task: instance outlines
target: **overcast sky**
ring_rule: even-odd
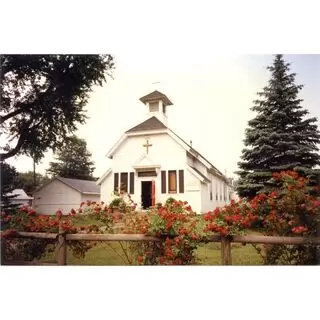
[[[222,172],[226,171],[228,176],[234,176],[243,146],[244,133],[248,120],[254,116],[250,109],[258,91],[266,85],[270,75],[266,68],[272,61],[273,55],[219,55],[208,52],[198,52],[179,50],[164,55],[162,51],[151,53],[138,46],[133,52],[125,51],[114,52],[116,67],[113,80],[109,79],[103,87],[95,88],[87,107],[89,119],[86,124],[79,127],[77,134],[86,140],[96,166],[95,175],[100,176],[106,171],[111,163],[105,156],[107,152],[126,130],[145,119],[146,107],[138,99],[154,90],[158,90],[167,95],[173,104],[168,111],[168,123],[170,128],[187,141],[192,140],[194,148],[204,155]],[[311,115],[320,118],[320,55],[285,55],[285,60],[291,63],[291,70],[297,74],[296,83],[305,85],[299,96],[304,99],[304,107],[308,109]],[[20,171],[32,170],[32,161],[24,156],[8,161]],[[50,151],[37,168],[39,172],[44,173],[53,154]]]

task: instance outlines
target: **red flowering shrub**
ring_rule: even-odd
[[[227,205],[222,208],[216,208],[214,211],[205,213],[203,216],[204,221],[206,222],[204,232],[211,232],[220,234],[221,236],[232,235],[238,235],[243,233],[251,227],[253,222],[254,222],[258,219],[257,215],[253,213],[252,209],[249,203],[242,201],[236,202],[232,200],[231,204]]]
[[[175,199],[171,197],[167,199],[164,206],[167,210],[173,213],[183,213],[185,214],[192,213],[190,214],[195,213],[192,210],[191,206],[186,202],[188,201],[175,200]],[[158,206],[158,209],[160,209],[160,206]]]
[[[59,230],[68,233],[100,233],[105,232],[109,233],[113,231],[114,223],[116,219],[109,209],[101,203],[91,202],[82,203],[80,209],[76,210],[72,209],[68,215],[63,215],[60,209],[57,211],[55,216],[43,215],[38,215],[33,208],[27,207],[23,207],[16,213],[9,215],[5,213],[1,213],[1,230],[6,230],[32,232],[39,232],[58,233]],[[21,259],[28,260],[39,259],[47,252],[54,251],[56,240],[40,239],[27,239],[10,239],[10,241],[6,241],[6,259],[9,259],[19,254]],[[84,257],[86,252],[93,247],[94,243],[87,241],[69,241],[68,246],[76,257]],[[87,217],[100,223],[100,227],[95,224],[91,224],[83,226],[76,225],[75,222],[79,221],[78,217],[85,213]],[[7,231],[6,233],[2,233],[2,237],[8,238],[14,234]]]
[[[267,235],[290,236],[316,236],[316,229],[320,222],[320,199],[316,194],[311,194],[312,190],[308,187],[308,179],[301,177],[296,171],[284,171],[282,172],[273,174],[274,181],[278,183],[279,187],[267,195],[263,194],[257,195],[251,202],[251,206],[256,214],[260,215],[262,223],[262,231]],[[265,260],[267,264],[312,264],[316,263],[316,247],[307,245],[301,246],[292,246],[278,245],[276,246],[266,246],[266,253]]]
[[[307,179],[299,176],[296,172],[288,171],[273,174],[273,178],[279,186],[268,194],[261,193],[249,202],[241,200],[201,215],[196,215],[188,203],[169,198],[163,206],[156,206],[147,213],[134,212],[135,207],[129,195],[123,194],[119,195],[129,199],[126,203],[121,229],[123,233],[132,234],[142,234],[160,237],[162,241],[127,242],[127,248],[120,242],[121,247],[130,264],[149,265],[188,265],[196,263],[195,251],[200,241],[205,241],[209,235],[217,234],[222,237],[243,234],[248,230],[256,228],[267,235],[294,236],[312,236],[316,234],[316,226],[319,222],[320,212],[320,198],[310,192]],[[92,233],[113,232],[113,228],[120,216],[103,203],[87,202],[82,204],[78,210],[71,210],[68,216],[64,216],[61,211],[57,211],[56,216],[40,216],[31,208],[21,208],[20,212],[14,215],[2,214],[1,220],[2,230],[11,230],[1,235],[9,237],[15,231],[48,232],[58,232],[59,228],[68,233]],[[280,264],[284,263],[299,264],[314,263],[315,253],[316,248],[309,246],[277,246],[265,246],[265,264]],[[21,250],[25,252],[27,258],[37,258],[45,252],[45,247],[43,240],[24,240],[24,245]],[[89,242],[79,241],[70,241],[69,245],[75,255],[83,257],[92,246]],[[82,215],[94,220],[97,224],[83,225],[78,225]]]
[[[160,237],[164,241],[154,242],[155,241],[141,243],[131,242],[129,249],[132,258],[129,259],[129,263],[136,263],[142,265],[189,265],[195,263],[195,251],[200,241],[204,234],[199,225],[200,220],[192,210],[187,202],[177,201],[173,199],[164,206],[153,208],[148,214],[136,214],[125,219],[125,224],[124,233],[142,233],[147,235]]]

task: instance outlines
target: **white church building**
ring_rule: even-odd
[[[190,145],[168,127],[167,114],[167,109],[172,103],[167,96],[158,91],[154,91],[139,100],[147,106],[148,115],[146,120],[125,132],[118,142],[110,150],[106,156],[112,160],[112,167],[104,173],[96,183],[101,186],[101,201],[110,202],[113,191],[122,188],[141,208],[145,209],[158,203],[163,203],[170,197],[188,202],[194,211],[199,213],[209,211],[227,204],[233,196],[233,190],[231,181],[203,156]]]

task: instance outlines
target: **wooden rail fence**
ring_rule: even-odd
[[[141,234],[67,234],[63,232],[55,233],[18,232],[11,238],[43,239],[57,239],[56,263],[54,264],[36,262],[16,261],[4,261],[4,241],[6,241],[3,237],[1,238],[2,260],[3,265],[67,265],[67,241],[81,240],[86,241],[165,241],[158,237],[148,236]],[[269,236],[252,235],[248,236],[242,236],[222,237],[217,235],[211,237],[207,242],[221,242],[221,265],[232,265],[231,246],[232,243],[240,243],[245,244],[249,243],[254,244],[279,245],[309,245],[320,246],[320,237],[291,237]],[[319,255],[318,256],[318,264],[320,264]]]

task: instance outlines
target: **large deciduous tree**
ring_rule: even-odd
[[[308,111],[301,106],[303,100],[298,98],[298,93],[302,89],[302,85],[295,85],[295,74],[290,72],[290,64],[285,62],[282,55],[278,54],[275,57],[272,65],[267,68],[271,73],[271,77],[266,87],[258,94],[260,98],[254,101],[254,105],[251,109],[257,113],[256,117],[249,121],[249,126],[246,130],[246,134],[244,142],[245,147],[242,151],[241,161],[238,164],[240,169],[237,173],[240,175],[237,191],[241,197],[253,198],[258,193],[262,191],[268,191],[272,185],[270,178],[273,172],[285,170],[296,170],[301,174],[313,178],[316,171],[314,170],[315,166],[320,164],[320,157],[317,144],[320,144],[320,135],[316,124],[317,118],[307,118]]]
[[[87,145],[85,140],[80,139],[76,136],[72,136],[66,140],[63,146],[57,153],[56,159],[59,162],[50,162],[49,168],[46,172],[52,176],[58,176],[68,178],[73,178],[87,180],[96,180],[92,175],[95,168],[94,166],[94,162],[90,160],[91,154],[87,149]]]
[[[0,55],[0,99],[1,103],[0,118],[0,129],[6,141],[1,147],[1,157],[2,161],[16,155],[23,154],[31,156],[37,161],[43,157],[45,151],[50,148],[54,150],[62,145],[65,138],[76,130],[76,126],[85,122],[86,118],[84,108],[88,101],[90,93],[95,85],[102,85],[112,73],[114,67],[113,56],[107,55]]]

